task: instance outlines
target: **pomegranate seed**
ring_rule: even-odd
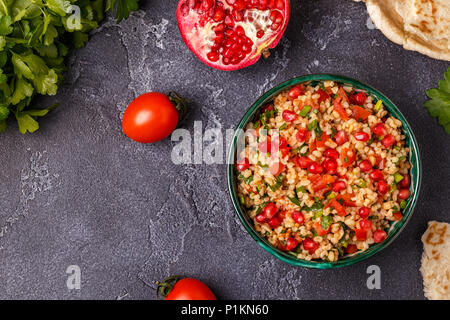
[[[258,214],[255,218],[255,220],[259,223],[264,223],[266,220],[266,216],[262,213]]]
[[[332,159],[329,158],[324,161],[323,166],[328,173],[332,175],[336,173],[337,169],[337,165],[338,167],[336,160]]]
[[[411,193],[409,189],[403,189],[399,190],[398,198],[404,200],[408,199],[410,197]]]
[[[305,238],[303,242],[303,249],[309,251],[310,254],[312,254],[318,249],[319,245],[319,244],[315,242],[315,241],[310,238]]]
[[[236,165],[236,169],[241,172],[247,170],[249,168],[250,164],[248,158],[244,158],[243,160],[239,160]]]
[[[225,11],[223,7],[218,6],[215,11],[213,18],[214,21],[217,22],[223,21],[225,17]]]
[[[372,169],[372,165],[370,161],[366,160],[363,160],[359,165],[360,170],[364,172],[368,172]]]
[[[299,96],[304,94],[304,87],[302,86],[293,86],[295,87],[291,88],[288,94],[289,99],[292,100],[296,99]]]
[[[394,136],[392,135],[388,135],[384,137],[381,142],[384,147],[388,149],[392,147],[396,142],[396,140]]]
[[[410,186],[410,181],[411,183],[410,176],[408,175],[404,175],[403,178],[398,185],[399,187],[404,188],[409,188]]]
[[[342,145],[348,141],[348,139],[344,130],[341,130],[337,132],[335,136],[335,140],[338,145]]]
[[[371,230],[372,226],[372,224],[370,220],[366,219],[363,219],[359,221],[359,222],[361,229],[367,231]]]
[[[361,207],[358,212],[360,217],[364,219],[368,218],[370,214],[370,208],[366,207]]]
[[[378,123],[380,124],[374,125],[376,126],[372,129],[373,133],[379,136],[383,136],[387,135],[388,132],[384,124],[382,123]]]
[[[263,213],[267,219],[271,219],[278,213],[278,209],[275,203],[271,202],[270,202],[264,207],[263,212]]]
[[[218,52],[212,51],[207,54],[207,58],[211,61],[215,62],[219,60],[220,57]]]
[[[352,244],[348,245],[345,249],[345,252],[348,254],[352,254],[357,252],[358,250],[356,245]]]
[[[303,157],[298,157],[294,159],[295,163],[301,168],[304,169],[308,168],[309,164],[313,161],[310,158],[302,156]]]
[[[324,156],[327,158],[337,159],[339,158],[339,154],[337,150],[330,148],[329,147],[326,151],[325,149]]]
[[[311,173],[316,174],[320,174],[322,173],[324,169],[323,168],[319,163],[315,162],[311,162],[308,166],[308,171]]]
[[[277,216],[274,217],[268,221],[269,226],[273,229],[274,229],[280,226],[282,222],[280,218]]]
[[[256,35],[258,39],[259,38],[262,38],[265,34],[266,33],[262,30],[259,30]]]
[[[359,132],[354,135],[354,136],[357,141],[361,141],[365,142],[370,140],[370,138],[369,134],[368,134],[364,132]]]
[[[379,193],[383,195],[387,193],[389,189],[389,185],[383,180],[379,181],[378,184],[377,189]]]
[[[289,110],[285,110],[282,115],[283,119],[287,122],[292,122],[296,120],[297,120],[298,116],[295,112]]]
[[[332,190],[337,193],[346,189],[347,186],[345,182],[346,181],[340,180],[336,182],[332,185]]]
[[[299,224],[303,224],[305,220],[305,218],[302,212],[298,211],[294,211],[296,212],[293,212],[291,216],[292,216],[292,218],[295,222]]]
[[[267,153],[271,152],[271,141],[270,137],[267,137],[267,139],[263,141],[259,142],[258,147],[259,151],[262,153]]]
[[[286,242],[286,247],[284,248],[288,251],[294,250],[298,245],[298,241],[294,238],[290,237],[291,238],[288,238]]]
[[[379,243],[384,241],[386,239],[387,235],[385,231],[381,230],[376,230],[373,235],[374,241],[375,243]]]
[[[280,149],[287,146],[288,145],[287,141],[284,137],[278,136],[274,138],[273,142],[273,146],[276,148]]]
[[[384,177],[382,173],[379,169],[376,169],[372,171],[369,175],[369,176],[372,180],[377,181],[384,179]]]
[[[361,92],[357,93],[353,96],[353,98],[356,103],[356,104],[360,105],[364,105],[365,102],[367,98],[367,95],[365,93]]]
[[[310,134],[308,130],[306,129],[299,129],[296,135],[296,138],[298,142],[302,143],[306,141],[308,139]]]
[[[234,4],[234,8],[239,11],[240,11],[246,8],[246,2],[243,0],[236,0]]]

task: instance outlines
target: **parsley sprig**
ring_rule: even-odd
[[[439,123],[445,130],[447,134],[450,134],[450,66],[444,74],[444,80],[439,80],[439,88],[430,89],[426,91],[427,96],[431,99],[425,103],[425,106],[432,117],[437,117]]]

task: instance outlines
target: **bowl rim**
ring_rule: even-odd
[[[411,218],[416,206],[419,197],[422,180],[422,163],[418,143],[409,123],[398,107],[385,95],[379,90],[358,80],[342,75],[323,73],[325,74],[312,74],[299,76],[292,78],[277,85],[268,90],[259,97],[244,114],[239,123],[234,133],[229,147],[227,161],[227,172],[228,190],[235,210],[243,226],[256,242],[268,252],[282,261],[294,266],[321,269],[330,269],[352,265],[367,259],[389,246],[399,235]],[[345,258],[332,262],[303,260],[281,251],[273,246],[256,231],[246,218],[246,213],[241,207],[239,203],[235,186],[235,178],[234,163],[236,148],[236,142],[239,130],[244,128],[261,107],[271,100],[276,95],[294,85],[315,81],[335,81],[340,83],[349,84],[354,88],[365,91],[379,100],[382,100],[385,107],[393,116],[402,122],[407,144],[410,149],[410,161],[412,166],[410,172],[412,177],[410,190],[412,191],[412,196],[408,200],[407,205],[403,213],[403,220],[392,223],[389,229],[388,237],[382,243],[371,245],[369,249],[363,252],[358,252]]]

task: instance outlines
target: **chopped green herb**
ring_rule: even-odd
[[[400,208],[403,209],[405,209],[407,205],[407,202],[406,201],[402,201],[400,204]]]
[[[267,168],[270,166],[262,164],[259,160],[258,163],[257,163],[259,167],[263,168]]]
[[[253,176],[248,176],[250,177],[244,178],[244,182],[247,184],[250,184],[253,180],[254,179]]]
[[[426,91],[427,96],[431,99],[425,103],[425,107],[426,107],[430,115],[437,118],[439,123],[445,130],[447,134],[450,134],[450,66],[444,74],[444,79],[439,82],[439,88],[430,89]]]
[[[318,122],[317,120],[313,120],[313,121],[309,123],[307,129],[310,131],[314,130],[318,126]]]
[[[366,188],[367,186],[367,184],[365,180],[364,179],[360,179],[358,184],[356,186],[359,188]]]
[[[286,129],[287,125],[286,123],[283,123],[280,127],[279,129],[280,131]]]
[[[309,113],[311,111],[312,107],[308,105],[306,105],[306,107],[305,105],[301,111],[300,111],[299,115],[303,117],[306,117]]]
[[[333,139],[334,139],[335,136],[337,132],[337,129],[334,127],[333,126],[331,130],[332,132],[330,138]]]
[[[379,217],[374,215],[370,216],[369,217],[370,220],[375,220],[379,219]]]
[[[403,175],[399,174],[400,173],[395,173],[394,175],[394,179],[395,183],[399,183],[400,182],[404,179]]]
[[[345,156],[344,161],[347,163],[349,161],[348,156]]]
[[[240,202],[243,206],[245,204],[245,200],[244,196],[241,195],[240,198]]]
[[[375,113],[379,113],[378,112],[381,108],[383,103],[382,100],[378,100],[374,108]]]
[[[396,189],[397,191],[397,184],[393,183],[392,185],[391,183],[390,190],[391,193],[395,191]]]
[[[322,216],[321,221],[321,227],[325,230],[326,230],[330,227],[333,222],[333,220],[332,216],[328,215],[329,216]]]
[[[260,204],[256,210],[256,214],[262,213],[261,212],[267,204],[267,202]]]
[[[289,200],[293,203],[298,206],[301,206],[301,204],[299,200],[300,199],[298,199],[295,197],[288,197]]]
[[[399,156],[399,160],[395,163],[397,164],[406,159],[406,156],[402,156],[400,158]]]
[[[305,187],[303,186],[301,186],[297,188],[296,191],[298,193],[309,193]]]
[[[327,196],[327,198],[326,196],[327,200],[331,200],[336,198],[336,194],[334,192],[330,192]]]

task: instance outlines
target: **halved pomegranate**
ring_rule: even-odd
[[[288,24],[290,12],[290,0],[180,0],[177,10],[177,21],[182,36],[189,49],[201,60],[208,65],[217,69],[230,71],[240,69],[251,65],[257,62],[262,54],[267,55],[269,49],[274,48],[279,42]]]

